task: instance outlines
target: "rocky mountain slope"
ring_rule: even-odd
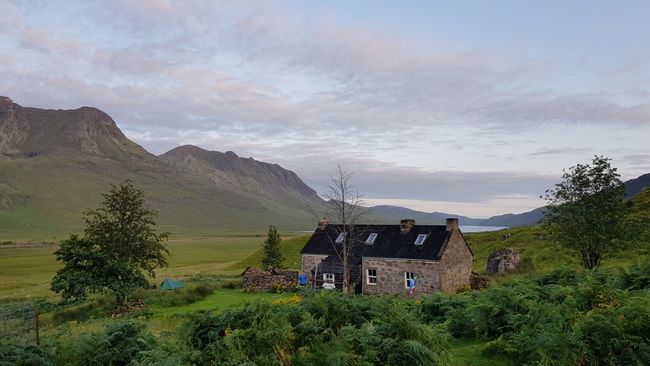
[[[218,188],[232,191],[262,199],[270,199],[274,201],[296,203],[303,202],[309,204],[322,203],[321,199],[316,192],[308,186],[293,172],[285,169],[278,165],[258,161],[251,158],[241,158],[231,151],[224,152],[208,151],[193,145],[185,145],[173,149],[159,156],[160,159],[184,174],[207,178]]]
[[[149,205],[160,212],[160,224],[162,228],[182,235],[199,235],[226,232],[261,231],[270,224],[297,230],[311,227],[315,219],[304,210],[307,206],[323,204],[319,197],[293,173],[278,166],[247,159],[235,158],[232,153],[220,153],[201,151],[187,147],[156,157],[124,136],[110,116],[94,108],[84,107],[73,110],[48,110],[22,107],[3,96],[0,100],[0,240],[25,239],[57,240],[71,232],[78,232],[82,226],[82,211],[97,207],[110,184],[129,179],[145,190]],[[187,150],[195,150],[200,153],[190,155]],[[188,166],[180,166],[183,160],[188,160]],[[204,162],[203,153],[210,157]]]

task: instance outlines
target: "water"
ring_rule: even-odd
[[[461,231],[466,233],[475,232],[481,232],[494,231],[498,230],[507,229],[507,227],[493,226],[485,226],[465,225],[460,225],[460,227]]]
[[[466,233],[475,232],[480,232],[495,231],[505,229],[507,229],[507,227],[494,226],[485,226],[465,225],[460,225],[460,227],[461,231]],[[313,233],[313,230],[306,230],[302,231],[298,231],[304,233]]]

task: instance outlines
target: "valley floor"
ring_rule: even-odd
[[[138,316],[152,333],[160,337],[168,337],[182,327],[189,314],[205,311],[218,312],[248,303],[265,302],[282,304],[292,301],[293,293],[243,293],[240,288],[240,273],[248,266],[259,265],[261,258],[261,246],[264,238],[257,236],[240,236],[236,237],[209,237],[171,240],[168,244],[170,252],[169,267],[159,270],[157,279],[150,282],[157,283],[166,277],[186,280],[189,288],[171,293],[144,289],[139,295],[149,308]],[[47,244],[0,244],[0,332],[19,331],[24,344],[33,343],[33,305],[42,306],[42,337],[59,337],[64,333],[70,336],[99,332],[116,321],[105,316],[109,306],[105,298],[98,298],[80,305],[61,307],[55,304],[59,300],[49,292],[49,281],[59,267],[52,255],[57,245]],[[510,246],[521,253],[524,262],[518,273],[491,278],[495,287],[517,279],[543,274],[558,268],[579,269],[579,262],[574,254],[560,249],[542,239],[534,227],[465,235],[475,254],[475,271],[484,272],[487,255],[494,250]],[[488,341],[483,339],[452,340],[449,346],[449,362],[453,365],[515,365],[504,356],[486,356],[483,352]],[[604,267],[611,272],[616,272],[637,264],[650,261],[650,248],[646,243],[606,260]],[[300,268],[300,250],[309,236],[284,236],[282,248],[287,267],[293,269]],[[23,313],[15,323],[7,314],[21,314],[20,305]]]

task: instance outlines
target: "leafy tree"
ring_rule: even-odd
[[[548,203],[544,224],[547,232],[551,238],[561,245],[579,252],[584,267],[588,269],[596,268],[600,263],[603,257],[621,248],[626,239],[632,239],[635,231],[632,225],[626,225],[626,218],[630,211],[630,203],[623,200],[625,193],[625,187],[616,169],[610,165],[610,160],[601,156],[595,156],[591,165],[587,164],[578,164],[563,173],[562,181],[555,185],[555,189],[547,190],[544,197]]]
[[[268,230],[267,238],[264,242],[263,247],[263,254],[262,263],[265,268],[279,269],[283,268],[283,263],[284,259],[282,254],[280,251],[281,238],[278,232],[276,227],[271,225]]]
[[[169,239],[169,233],[165,232],[160,233],[155,230],[157,212],[145,208],[144,192],[136,188],[128,180],[116,185],[112,185],[109,193],[105,194],[101,208],[85,212],[85,234],[83,238],[73,235],[62,243],[60,249],[55,252],[56,258],[64,264],[63,268],[57,272],[51,283],[51,288],[54,292],[61,293],[64,299],[81,299],[88,293],[109,291],[116,295],[119,302],[126,303],[129,295],[135,288],[147,286],[146,274],[155,278],[154,269],[167,265],[166,257],[169,253],[162,241]]]

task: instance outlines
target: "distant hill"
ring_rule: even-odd
[[[530,211],[518,214],[509,214],[494,216],[475,225],[494,226],[503,226],[512,227],[532,225],[539,223],[544,218],[544,208],[540,207]],[[644,190],[650,187],[650,173],[624,182],[626,189],[626,198],[631,199],[636,197]]]
[[[629,180],[625,182],[626,192],[626,197],[631,198],[637,195],[646,188],[650,187],[650,173],[639,176],[639,177]]]
[[[73,110],[49,110],[23,107],[4,97],[0,97],[0,240],[33,239],[55,240],[82,228],[82,211],[97,207],[110,184],[129,179],[145,190],[149,205],[160,212],[159,222],[162,228],[183,235],[199,235],[223,232],[263,231],[271,222],[285,229],[299,230],[313,226],[313,217],[304,209],[309,206],[322,204],[322,200],[292,172],[277,165],[237,157],[232,153],[209,152],[195,147],[180,147],[158,158],[124,136],[110,116],[95,108],[85,107]]]
[[[428,213],[397,206],[385,205],[379,205],[369,208],[369,221],[378,224],[384,224],[397,223],[401,219],[408,218],[416,220],[416,223],[427,224],[444,224],[447,217],[448,218],[458,218],[461,225],[480,225],[486,220],[482,219],[474,219],[464,216],[439,212],[434,212]]]
[[[488,226],[501,226],[512,227],[533,225],[539,223],[543,218],[545,209],[542,207],[526,212],[518,214],[507,214],[490,217],[490,218],[485,220],[479,225]]]

